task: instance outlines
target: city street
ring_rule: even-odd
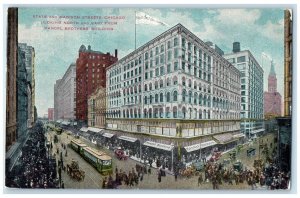
[[[99,172],[86,161],[77,153],[67,146],[67,144],[75,137],[73,135],[69,135],[65,132],[58,136],[58,143],[54,144],[52,151],[52,154],[55,154],[58,147],[60,153],[63,149],[63,162],[65,167],[67,163],[70,163],[72,159],[79,162],[79,167],[85,171],[85,177],[83,181],[77,181],[72,179],[66,172],[62,171],[62,179],[64,183],[64,188],[89,189],[98,189],[102,188],[102,182],[104,178]],[[198,176],[193,176],[190,178],[182,178],[178,177],[177,181],[175,181],[175,176],[167,174],[165,177],[162,177],[162,181],[158,183],[157,169],[152,168],[151,174],[144,175],[143,180],[138,182],[138,184],[131,187],[124,184],[117,187],[120,189],[126,189],[130,188],[139,189],[212,189],[212,182],[205,182],[198,186]],[[253,164],[255,159],[259,158],[258,152],[259,148],[258,139],[252,143],[252,145],[245,145],[237,155],[237,159],[241,160],[241,161],[247,169],[253,169]],[[101,150],[104,151],[112,157],[113,161],[113,171],[116,167],[120,170],[121,169],[127,173],[132,170],[135,166],[137,162],[131,159],[124,161],[120,161],[115,157],[113,152],[109,150],[103,149]],[[229,185],[228,183],[224,183],[218,187],[221,189],[252,189],[246,182],[235,185]],[[247,157],[246,150],[250,147],[257,149],[256,155],[251,157]],[[264,142],[273,143],[274,139],[273,134],[269,134],[261,138]],[[96,148],[96,146],[86,139],[80,136],[80,140],[86,144],[91,147]],[[53,139],[55,132],[52,131],[47,133],[47,136],[49,140]],[[221,162],[225,159],[229,158],[228,153],[226,153],[220,158],[219,162]],[[66,145],[67,155],[65,158],[65,150],[62,148],[61,143]],[[115,173],[111,176],[115,179]],[[260,189],[265,188],[258,185]],[[263,158],[262,153],[259,157]],[[230,163],[227,167],[231,166]]]

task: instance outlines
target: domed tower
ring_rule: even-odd
[[[86,49],[85,45],[81,45],[79,49],[79,56],[80,58],[80,53],[83,52],[87,51],[86,50]]]

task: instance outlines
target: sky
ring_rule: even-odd
[[[92,50],[114,53],[114,49],[118,49],[118,59],[123,57],[135,50],[135,11],[142,12],[168,25],[136,24],[136,44],[137,48],[141,46],[175,25],[180,23],[191,31],[203,41],[211,41],[216,44],[226,53],[232,52],[232,43],[236,41],[240,42],[241,46],[241,50],[250,50],[253,55],[263,68],[264,72],[264,90],[267,91],[267,80],[271,65],[270,60],[273,60],[275,64],[275,71],[277,75],[278,90],[283,97],[284,92],[283,85],[284,76],[283,74],[284,62],[284,10],[279,8],[218,9],[198,8],[114,8],[75,8],[68,7],[49,8],[45,7],[41,8],[25,7],[27,8],[19,8],[19,28],[18,36],[19,42],[24,42],[34,47],[36,55],[35,60],[36,71],[35,75],[36,85],[36,104],[39,116],[46,114],[49,107],[53,107],[54,99],[54,85],[56,80],[62,77],[71,63],[76,62],[78,55],[78,50],[83,43],[86,46],[91,45]],[[108,20],[111,22],[117,22],[117,25],[111,25],[105,27],[113,27],[113,31],[87,30],[89,31],[77,30],[49,30],[44,28],[62,26],[61,24],[52,24],[48,25],[43,22],[48,21],[59,21],[57,20],[33,17],[38,15],[57,16],[100,16],[103,18],[106,16],[125,16],[125,19],[113,20]],[[91,22],[108,21],[104,19],[99,20],[75,19],[62,19],[61,22]],[[70,27],[81,27],[84,25],[78,24],[64,25]],[[97,27],[103,27],[101,24]]]

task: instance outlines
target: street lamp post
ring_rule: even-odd
[[[173,157],[174,151],[174,145],[172,141],[171,146],[172,146],[171,155],[173,156],[171,156],[172,170],[174,173],[174,164],[173,166],[174,160],[174,155]]]

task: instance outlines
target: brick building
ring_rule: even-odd
[[[91,46],[88,46],[88,50],[83,44],[79,50],[79,56],[76,62],[76,118],[78,121],[82,121],[86,124],[88,117],[88,97],[99,87],[106,87],[106,68],[118,60],[117,55],[117,50],[115,50],[115,56],[113,56],[109,53],[103,53],[99,51],[95,51],[91,49]]]
[[[266,92],[264,92],[264,111],[265,117],[268,117],[281,116],[281,95],[277,90],[277,80],[274,65],[273,60],[271,63],[271,69],[268,78],[268,91]]]
[[[54,108],[48,108],[48,121],[54,121]]]

